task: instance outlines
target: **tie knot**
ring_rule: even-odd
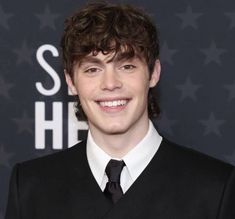
[[[107,165],[105,171],[108,177],[110,183],[111,182],[115,182],[120,183],[120,178],[121,172],[123,168],[125,165],[124,161],[120,161],[112,159],[111,159]]]

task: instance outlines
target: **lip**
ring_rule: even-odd
[[[127,101],[131,100],[131,98],[125,97],[108,97],[104,98],[99,98],[95,100],[95,102],[99,102],[112,101],[123,100],[127,100]]]
[[[125,110],[125,109],[131,100],[131,98],[123,97],[116,97],[114,98],[104,98],[98,99],[95,101],[99,107],[103,112],[110,113],[115,113],[120,112],[124,110]],[[107,104],[102,104],[102,105],[99,103],[104,102],[113,102],[116,101],[121,101],[122,104],[124,100],[125,102],[125,104],[124,105],[120,104],[122,105],[117,105],[115,104],[111,106]]]

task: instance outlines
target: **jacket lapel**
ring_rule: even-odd
[[[113,205],[104,195],[92,174],[92,173],[88,164],[86,153],[86,148],[85,141],[73,147],[70,156],[69,166],[67,169],[69,170],[68,189],[68,199],[67,204],[70,210],[69,214],[71,219],[74,218],[102,218],[103,216]]]

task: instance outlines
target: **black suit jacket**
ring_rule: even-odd
[[[234,167],[230,165],[188,149],[171,143],[164,139],[162,142],[158,151],[147,167],[120,200],[115,205],[106,199],[95,180],[90,170],[86,156],[86,147],[84,142],[81,143],[69,149],[41,158],[18,164],[14,167],[11,179],[8,204],[6,214],[6,219],[102,219],[152,219],[235,219],[235,174]]]

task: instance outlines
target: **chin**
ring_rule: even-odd
[[[111,135],[118,135],[126,133],[127,129],[122,125],[115,125],[113,126],[105,127],[103,130],[104,133]]]

